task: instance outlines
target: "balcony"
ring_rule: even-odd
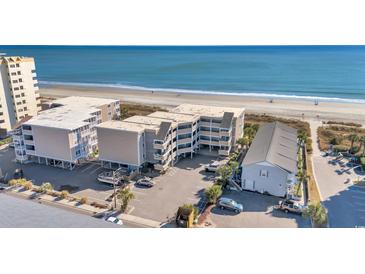
[[[226,141],[220,140],[219,142],[221,146],[230,146],[231,144],[231,140]]]
[[[201,126],[211,127],[211,123],[209,122],[204,122],[206,121],[202,122],[202,121],[198,124]]]
[[[203,144],[208,145],[210,144],[210,140],[208,140],[200,139],[199,142],[199,144]]]
[[[215,141],[211,140],[210,144],[212,145],[216,145],[219,146],[220,144],[220,142],[219,141]]]
[[[178,150],[178,154],[184,153],[188,153],[192,152],[192,147],[188,147],[186,148],[178,149],[177,152]]]
[[[192,132],[192,128],[187,128],[183,129],[178,129],[177,132],[178,135],[181,134],[191,133]]]
[[[192,142],[192,138],[186,138],[182,139],[178,139],[177,141],[177,144],[181,144],[190,143]]]
[[[211,127],[220,128],[221,122],[217,123],[213,122],[211,123]]]
[[[228,130],[230,131],[220,131],[220,136],[225,136],[230,137],[232,133],[232,130]]]
[[[219,150],[218,153],[219,155],[228,156],[229,156],[229,150]]]

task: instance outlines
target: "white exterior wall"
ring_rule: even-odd
[[[288,172],[278,167],[266,162],[254,164],[247,166],[242,166],[242,184],[242,188],[246,190],[255,191],[261,193],[267,192],[272,195],[282,197],[286,195],[287,190]],[[268,177],[266,177],[260,175],[266,172]]]

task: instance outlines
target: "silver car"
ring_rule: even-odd
[[[243,205],[238,203],[232,199],[223,197],[218,200],[217,205],[222,209],[227,209],[232,210],[237,213],[239,213],[243,211]]]

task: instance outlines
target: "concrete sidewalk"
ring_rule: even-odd
[[[140,225],[144,227],[151,228],[159,228],[161,227],[161,223],[156,221],[139,217],[123,213],[117,216],[117,217],[123,221]]]

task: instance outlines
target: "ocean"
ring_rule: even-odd
[[[365,102],[365,46],[188,46],[32,46],[0,46],[0,53],[11,55],[33,56],[35,58],[38,78],[40,85],[61,84],[84,85],[112,87],[126,87],[165,91],[225,93],[271,97],[297,98],[344,101],[353,102]]]

